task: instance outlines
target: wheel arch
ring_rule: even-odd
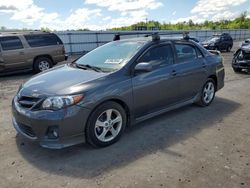
[[[38,55],[34,57],[33,62],[33,67],[34,69],[34,65],[37,59],[45,57],[51,60],[53,65],[54,63],[54,61],[51,55],[47,54],[41,54],[43,55]]]
[[[215,84],[215,89],[217,92],[218,80],[216,75],[211,75],[207,78],[209,79],[209,78],[214,80]]]
[[[128,104],[123,100],[117,97],[118,98],[113,98],[105,99],[96,104],[91,111],[88,117],[87,121],[88,123],[89,119],[96,108],[97,108],[105,103],[110,102],[114,102],[120,105],[121,105],[121,106],[125,111],[127,118],[127,125],[125,126],[129,126],[131,121],[131,109],[130,109]]]

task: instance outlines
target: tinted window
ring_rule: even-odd
[[[54,34],[36,34],[32,35],[26,35],[24,36],[30,46],[33,47],[47,46],[54,45],[62,44],[62,41]]]
[[[221,37],[222,42],[223,41],[227,40],[227,38],[225,37]]]
[[[1,36],[0,41],[2,48],[3,51],[11,50],[22,49],[23,47],[21,40],[17,37],[15,36],[12,36],[8,37],[2,37]]]
[[[196,49],[192,45],[184,44],[175,44],[176,51],[178,60],[178,62],[184,62],[196,59],[197,57]]]
[[[156,47],[151,49],[147,52],[139,59],[138,63],[145,62],[152,64],[153,68],[154,69],[155,69],[171,64],[173,64],[173,60],[174,61],[172,49],[170,45],[163,45],[165,46]]]

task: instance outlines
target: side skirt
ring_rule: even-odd
[[[192,104],[198,101],[200,97],[200,96],[199,92],[196,96],[186,101],[179,103],[176,104],[160,110],[143,116],[135,119],[135,123],[138,123],[146,120],[151,118],[162,114],[172,110],[177,109],[184,106]]]

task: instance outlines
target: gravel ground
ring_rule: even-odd
[[[45,149],[18,136],[11,123],[11,101],[19,85],[32,76],[32,74],[25,74],[0,77],[0,188],[29,187],[71,187],[75,188],[102,187],[141,187],[145,188],[160,187],[180,187],[215,188],[219,187],[232,188],[242,187],[249,188],[250,182],[250,73],[235,74],[232,70],[230,65],[233,52],[221,54],[225,57],[225,65],[226,73],[225,86],[218,94],[212,105],[206,108],[202,108],[192,105],[170,112],[139,124],[127,130],[122,139],[117,143],[109,147],[100,149],[94,149],[84,144],[60,150],[51,150]]]

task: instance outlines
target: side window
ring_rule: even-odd
[[[226,41],[228,39],[225,37],[221,37],[222,42],[223,41]]]
[[[62,44],[62,41],[54,34],[35,34],[31,35],[26,35],[24,36],[28,43],[31,47],[37,47],[46,46]]]
[[[175,47],[177,55],[178,63],[187,62],[192,60],[197,59],[197,55],[196,48],[191,45],[187,44],[175,44]],[[202,55],[201,53],[200,55]]]
[[[171,45],[163,45],[165,46],[156,47],[149,50],[138,60],[138,63],[144,62],[152,64],[154,70],[155,69],[160,68],[170,64],[173,64],[174,59],[172,50]]]
[[[1,37],[0,39],[0,43],[3,51],[13,50],[22,49],[23,47],[23,45],[20,39],[18,38],[20,37],[14,36],[10,36],[8,37]]]

